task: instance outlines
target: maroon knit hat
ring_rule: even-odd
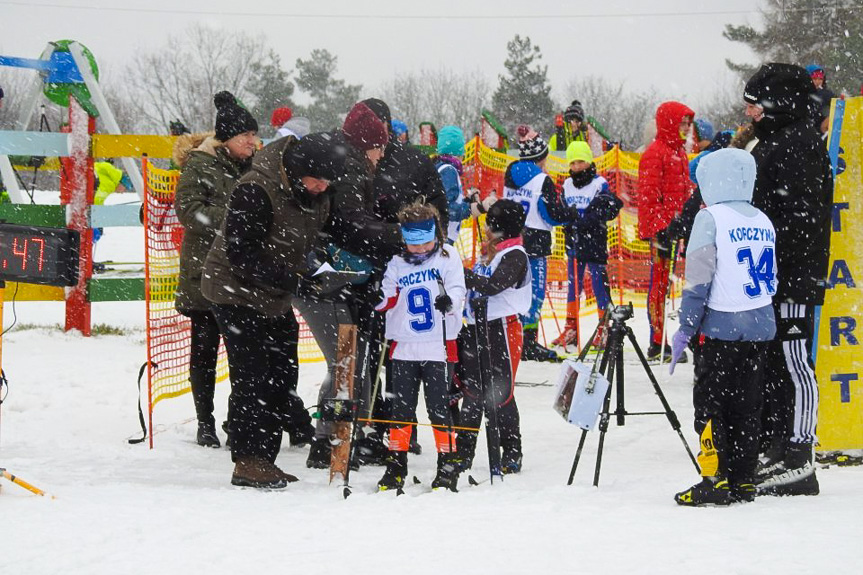
[[[346,117],[343,127],[344,134],[349,143],[358,149],[363,151],[386,146],[389,139],[387,128],[383,123],[366,104],[361,102],[354,105]]]

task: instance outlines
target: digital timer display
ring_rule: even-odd
[[[71,286],[76,284],[78,279],[80,235],[77,231],[63,228],[51,228],[5,224],[0,224],[0,280],[58,286]]]

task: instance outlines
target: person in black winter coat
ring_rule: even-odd
[[[779,286],[773,299],[777,324],[777,336],[770,346],[765,373],[765,403],[762,444],[768,449],[759,469],[761,491],[783,494],[818,494],[818,485],[812,461],[817,419],[818,390],[811,353],[816,307],[823,304],[829,263],[833,183],[830,159],[811,114],[814,87],[804,68],[788,64],[770,63],[761,67],[746,84],[744,95],[747,116],[751,117],[758,142],[752,150],[758,168],[752,204],[767,215],[775,227]],[[750,261],[751,273],[758,274],[763,261]]]
[[[324,135],[311,135],[298,142],[292,137],[284,137],[271,143],[256,155],[251,170],[242,177],[232,193],[221,229],[205,261],[201,283],[202,294],[209,300],[227,350],[232,386],[229,413],[229,428],[232,458],[235,463],[232,484],[260,488],[282,488],[297,478],[285,473],[274,464],[280,449],[283,429],[309,428],[311,419],[296,391],[298,375],[298,346],[299,327],[290,304],[310,272],[306,256],[312,250],[329,212],[330,197],[327,191],[331,184],[344,175],[345,157],[343,151],[331,147]]]
[[[351,109],[341,130],[326,134],[332,148],[343,150],[346,156],[345,175],[331,186],[331,208],[321,241],[334,268],[366,272],[370,278],[330,294],[306,293],[295,300],[295,305],[309,326],[327,362],[328,373],[320,389],[319,404],[325,404],[332,396],[332,383],[337,361],[338,324],[357,324],[357,356],[355,378],[355,396],[360,399],[363,417],[370,403],[369,342],[374,335],[373,312],[379,280],[377,276],[392,256],[401,251],[402,239],[399,224],[385,221],[374,213],[374,192],[372,180],[377,165],[383,159],[389,136],[386,126],[365,103],[359,102]],[[319,420],[306,464],[311,468],[327,468],[330,460],[329,422]],[[355,452],[363,455],[376,449],[381,454],[386,454],[386,449],[381,442],[360,436]]]
[[[376,166],[372,183],[374,195],[374,212],[387,222],[398,223],[398,213],[402,208],[417,202],[431,204],[437,209],[441,219],[441,224],[445,229],[448,224],[448,205],[441,179],[431,159],[414,146],[399,140],[393,133],[391,113],[387,104],[378,98],[370,98],[362,101],[387,127],[389,140],[385,147],[383,156]]]

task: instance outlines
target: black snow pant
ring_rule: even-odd
[[[311,418],[296,391],[298,380],[298,344],[299,326],[292,312],[279,316],[267,316],[245,306],[225,305],[214,305],[213,310],[227,349],[232,390],[229,408],[229,430],[231,437],[232,460],[253,455],[274,462],[279,452],[283,430],[294,431],[311,425]]]
[[[459,358],[457,373],[464,397],[460,413],[460,426],[479,428],[482,422],[483,412],[487,416],[491,409],[497,408],[497,418],[504,461],[519,459],[522,453],[519,412],[514,396],[515,376],[521,356],[522,341],[522,328],[517,315],[490,320],[488,325],[491,366],[490,380],[484,394],[481,387],[477,332],[475,324],[469,324],[460,332],[458,340]],[[459,454],[465,461],[473,461],[478,432],[460,431],[458,436]]]
[[[717,472],[713,475],[725,477],[734,485],[753,483],[759,450],[760,414],[762,399],[762,377],[765,357],[769,342],[727,341],[705,337],[695,364],[696,375],[693,391],[693,402],[695,410],[695,430],[701,438],[701,458],[713,447],[719,460],[713,464]],[[702,473],[710,475],[708,468],[711,464],[702,460]],[[709,423],[713,433],[704,433]]]
[[[441,361],[415,361],[391,359],[392,407],[392,420],[398,422],[391,425],[389,446],[391,451],[408,451],[410,443],[412,430],[415,426],[411,424],[417,421],[416,412],[420,384],[424,385],[424,396],[429,419],[433,427],[436,446],[438,453],[450,453],[455,451],[455,435],[449,428],[455,424],[449,405],[452,370],[451,365]]]
[[[212,312],[208,310],[191,310],[183,313],[191,319],[191,334],[189,378],[198,424],[206,424],[215,425],[214,413],[214,398],[219,339],[220,335],[218,325]]]
[[[776,338],[770,342],[765,363],[765,371],[763,379],[764,409],[762,416],[763,431],[761,441],[763,452],[773,443],[785,444],[789,441],[802,444],[813,444],[816,440],[817,412],[819,397],[811,353],[815,318],[815,306],[785,303],[774,303],[777,331]]]

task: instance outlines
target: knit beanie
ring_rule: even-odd
[[[403,134],[408,132],[408,127],[406,123],[402,121],[394,118],[391,122],[392,128],[392,133],[396,136]]]
[[[361,151],[366,151],[374,148],[386,146],[389,136],[386,126],[365,103],[361,102],[354,105],[346,117],[343,127],[343,133],[350,144]]]
[[[566,150],[566,162],[569,164],[575,161],[583,161],[589,163],[593,163],[593,155],[592,151],[587,143],[583,141],[575,141],[570,143]]]
[[[712,124],[709,120],[702,118],[696,118],[694,122],[697,134],[699,140],[705,140],[712,141],[715,136],[715,130]]]
[[[749,103],[761,106],[767,114],[778,112],[795,113],[802,116],[810,100],[809,95],[816,91],[806,70],[796,65],[780,63],[769,63],[762,66],[747,82],[744,89],[744,100]]]
[[[568,122],[574,120],[581,122],[585,120],[585,115],[583,107],[581,103],[577,100],[573,100],[571,104],[566,109],[563,114],[564,120]]]
[[[292,118],[293,115],[291,107],[280,107],[273,110],[271,117],[271,126],[274,128],[279,128]]]
[[[214,96],[214,102],[216,109],[215,137],[222,142],[226,142],[233,137],[249,131],[258,132],[258,123],[250,113],[238,103],[235,97],[229,91],[221,91]]]
[[[346,147],[333,144],[331,133],[312,133],[299,140],[296,145],[286,150],[283,159],[286,170],[296,178],[309,177],[327,180],[331,182],[336,180],[343,175],[346,157]]]
[[[536,162],[542,161],[548,154],[549,150],[548,145],[540,135],[529,126],[523,124],[518,126],[517,131],[519,139],[518,143],[519,155],[520,159],[530,160]]]
[[[449,125],[442,128],[437,135],[437,153],[455,156],[463,156],[465,152],[464,135],[460,127]]]
[[[512,200],[506,199],[501,199],[492,204],[486,215],[486,225],[494,232],[501,234],[502,239],[511,239],[517,237],[521,234],[526,218],[526,214],[522,205]]]
[[[385,125],[389,133],[393,132],[391,112],[387,104],[383,101],[377,98],[369,98],[362,101]]]

